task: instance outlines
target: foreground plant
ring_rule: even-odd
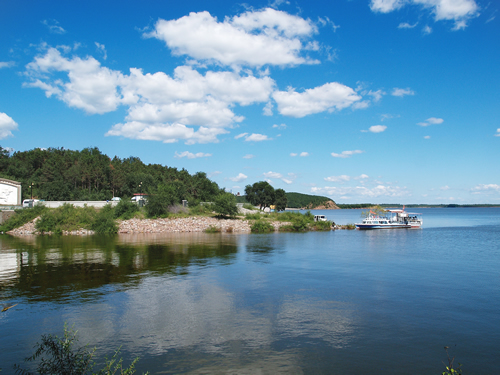
[[[113,374],[131,375],[136,372],[134,368],[139,358],[135,358],[129,367],[123,369],[123,360],[119,355],[119,348],[110,359],[106,358],[104,367],[96,372],[91,372],[95,366],[93,359],[96,348],[89,350],[87,346],[75,348],[74,346],[77,341],[77,331],[68,328],[65,323],[64,330],[64,334],[62,338],[51,334],[42,335],[41,341],[35,345],[36,350],[32,356],[25,359],[25,362],[38,362],[36,372],[31,372],[16,364],[14,366],[16,374],[29,375],[35,374],[60,375],[75,375],[96,374],[100,375]]]
[[[446,352],[448,361],[448,366],[446,366],[446,370],[442,372],[442,375],[462,375],[462,370],[461,368],[462,364],[458,363],[458,367],[454,368],[454,364],[455,357],[451,358],[449,353],[448,351],[449,347],[445,346],[444,348]]]

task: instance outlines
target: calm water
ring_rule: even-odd
[[[204,234],[75,238],[38,238],[18,239],[0,236],[0,303],[18,305],[0,314],[0,366],[5,374],[12,373],[12,365],[32,353],[33,346],[43,333],[62,334],[64,321],[78,330],[81,343],[98,346],[99,360],[121,346],[123,357],[141,356],[136,369],[153,373],[228,374],[363,374],[438,374],[443,370],[446,357],[443,347],[449,345],[467,374],[498,374],[500,351],[500,208],[419,209],[424,215],[424,228],[416,230],[340,231],[323,233],[231,234]],[[360,221],[360,210],[317,211],[340,224]]]

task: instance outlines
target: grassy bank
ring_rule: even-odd
[[[122,200],[114,207],[108,205],[100,209],[92,207],[78,207],[68,204],[52,209],[41,206],[19,210],[7,221],[0,227],[0,231],[7,232],[20,227],[38,218],[30,231],[35,231],[41,234],[70,234],[81,230],[90,231],[100,234],[113,234],[118,232],[120,220],[155,218],[176,218],[201,217],[220,218],[219,214],[213,211],[215,206],[201,204],[188,208],[178,205],[171,205],[160,215],[152,215],[147,206],[139,207],[136,203],[126,200]],[[250,210],[251,206],[246,206],[247,214],[233,217],[237,220],[246,220],[250,223],[251,231],[258,233],[271,232],[275,230],[293,232],[316,231],[326,231],[331,230],[334,223],[330,221],[322,222],[314,222],[314,216],[309,212],[302,214],[297,212],[265,213],[258,210]],[[210,227],[205,232],[218,232],[215,227]],[[283,225],[272,225],[273,222],[281,222]]]

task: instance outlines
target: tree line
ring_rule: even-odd
[[[137,157],[120,158],[116,156],[112,158],[100,151],[97,147],[84,149],[80,151],[69,150],[62,148],[35,149],[27,151],[10,153],[7,149],[0,147],[0,177],[21,182],[23,199],[34,197],[39,199],[63,201],[68,200],[108,200],[115,196],[122,197],[130,197],[138,193],[146,193],[153,194],[157,191],[167,189],[175,202],[180,202],[184,199],[192,201],[213,201],[223,190],[203,172],[198,172],[192,175],[186,170],[155,164],[145,164]]]

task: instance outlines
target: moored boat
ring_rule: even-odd
[[[405,211],[404,206],[403,209],[389,209],[384,211],[385,216],[376,213],[370,210],[367,216],[363,219],[361,223],[355,223],[357,229],[381,229],[404,228],[420,228],[423,223],[422,214],[418,213],[409,213]]]

